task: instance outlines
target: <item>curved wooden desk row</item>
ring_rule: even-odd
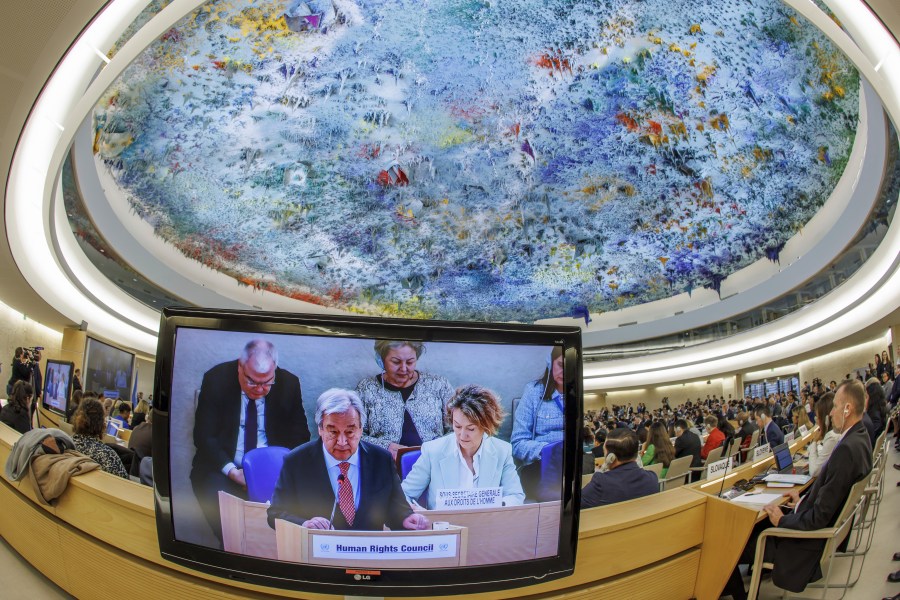
[[[0,534],[35,567],[72,595],[84,599],[122,595],[120,580],[111,573],[129,573],[129,595],[135,598],[249,598],[270,599],[277,597],[332,599],[339,597],[261,587],[206,575],[163,560],[159,554],[152,489],[97,471],[73,479],[55,507],[40,505],[29,483],[0,479]],[[742,547],[734,541],[750,534],[757,513],[707,495],[701,490],[684,487],[634,501],[581,512],[577,565],[573,577],[515,590],[470,595],[466,597],[487,600],[522,597],[569,600],[619,598],[627,594],[631,599],[714,599],[718,597]],[[19,434],[0,423],[0,464],[5,462]],[[41,424],[52,427],[57,417],[41,410]]]

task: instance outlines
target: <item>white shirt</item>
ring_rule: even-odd
[[[339,460],[335,458],[323,447],[323,451],[326,467],[333,492],[336,499],[338,492],[338,478],[340,474],[340,463],[345,462],[351,463],[346,476],[351,485],[354,496],[354,505],[357,510],[360,502],[359,467],[359,449],[355,452],[345,461]]]
[[[474,455],[472,460],[474,472],[470,470],[459,446],[458,442],[453,445],[456,450],[456,455],[458,459],[459,477],[459,484],[461,489],[472,489],[477,487],[478,477],[479,479],[481,453],[487,434],[483,434],[482,443]]]
[[[240,425],[237,433],[237,441],[234,460],[223,467],[222,472],[226,477],[232,468],[242,468],[242,464],[244,453],[245,421],[247,407],[250,400],[243,391],[241,394]],[[257,416],[257,447],[267,447],[267,440],[265,426],[265,397],[256,400]]]

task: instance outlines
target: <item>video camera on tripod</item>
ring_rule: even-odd
[[[34,347],[23,347],[23,356],[24,362],[30,366],[32,364],[37,361],[37,355],[45,349],[41,346],[36,346]]]

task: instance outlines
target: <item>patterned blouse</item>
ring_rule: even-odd
[[[77,451],[88,456],[98,463],[103,471],[127,479],[129,478],[127,473],[121,460],[116,452],[101,441],[95,438],[79,434],[74,434],[73,439]]]
[[[401,437],[404,419],[404,410],[408,411],[418,433],[423,443],[445,435],[444,407],[455,391],[448,380],[443,377],[418,371],[419,378],[411,395],[405,403],[400,392],[387,390],[377,376],[366,378],[359,382],[356,389],[365,407],[366,417],[363,440],[386,449],[390,443],[397,443]]]

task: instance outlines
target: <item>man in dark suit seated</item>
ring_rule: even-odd
[[[199,395],[193,435],[196,449],[190,477],[196,497],[214,534],[222,540],[218,495],[220,490],[243,499],[248,498],[242,465],[244,455],[254,448],[272,446],[294,448],[308,441],[310,436],[302,403],[300,381],[295,375],[278,367],[277,349],[267,340],[257,339],[246,344],[239,359],[219,364],[204,373]]]
[[[405,497],[394,462],[389,452],[377,446],[360,441],[365,423],[365,410],[357,392],[334,388],[325,392],[318,398],[315,417],[321,439],[307,443],[287,454],[268,511],[268,524],[274,528],[276,519],[282,519],[313,529],[347,529],[379,532],[386,526],[393,530],[405,529],[418,530],[429,528],[430,523],[424,515],[413,513]]]
[[[770,526],[806,531],[816,530],[834,526],[854,484],[868,476],[872,468],[872,450],[869,437],[861,421],[865,409],[866,393],[862,383],[856,380],[846,380],[838,386],[830,416],[835,432],[842,432],[842,437],[806,495],[801,499],[796,489],[783,494],[790,499],[794,511],[786,513],[776,504],[767,505],[764,509],[770,521],[757,525],[738,563],[751,563],[754,558],[757,537],[762,530]],[[821,578],[820,560],[826,540],[774,538],[765,546],[764,561],[774,563],[773,584],[792,592],[802,592],[808,584]],[[746,591],[739,571],[736,567],[723,593],[739,600],[746,598]]]
[[[606,471],[595,473],[589,483],[583,488],[581,504],[582,509],[611,504],[650,495],[659,491],[658,476],[651,471],[645,470],[636,462],[639,444],[637,434],[626,428],[619,428],[609,432],[604,446],[606,453]]]
[[[761,434],[760,444],[768,443],[772,449],[784,442],[784,434],[779,426],[773,421],[771,411],[769,407],[765,405],[761,405],[755,409],[756,420],[762,433]]]
[[[677,419],[674,424],[674,431],[676,436],[675,445],[675,458],[681,458],[685,456],[693,456],[690,467],[701,467],[703,463],[701,455],[702,447],[701,439],[697,434],[690,430],[688,423],[683,419]],[[699,473],[695,475],[699,478]]]

